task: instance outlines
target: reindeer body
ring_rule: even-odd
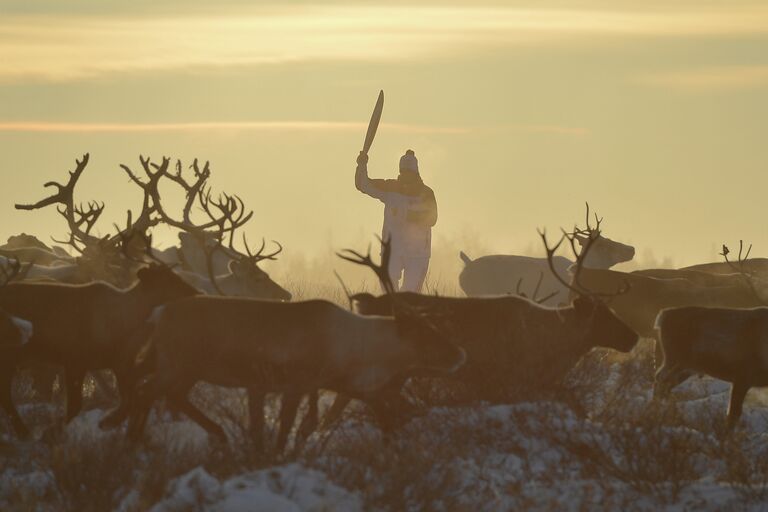
[[[354,295],[358,313],[385,315],[392,308],[392,300],[396,300],[407,306],[435,315],[434,321],[441,329],[451,333],[467,353],[467,363],[454,374],[455,378],[469,382],[495,377],[501,385],[510,385],[534,390],[556,386],[583,355],[596,346],[603,346],[622,351],[630,351],[637,341],[637,335],[604,306],[587,299],[577,299],[572,306],[555,309],[541,306],[525,298],[514,296],[491,298],[459,298],[439,297],[404,292],[389,296],[374,297],[367,294]]]
[[[64,257],[48,250],[35,247],[12,248],[4,247],[0,247],[0,256],[8,258],[15,258],[26,263],[34,263],[39,265],[50,266],[74,263],[74,258],[70,257]]]
[[[684,278],[661,279],[634,273],[626,273],[614,271],[583,268],[580,273],[579,281],[582,286],[596,292],[607,292],[618,289],[624,284],[630,285],[628,291],[611,300],[610,307],[614,312],[643,337],[656,338],[655,321],[660,311],[667,308],[687,306],[713,306],[739,308],[757,307],[766,303],[741,279],[725,277],[722,286],[701,285]]]
[[[219,295],[219,289],[224,296],[243,297],[277,300],[290,300],[292,295],[277,283],[265,272],[255,265],[248,265],[232,260],[229,265],[229,272],[215,277],[215,285],[207,276],[190,271],[176,269],[177,274],[188,283],[197,289],[208,295]]]
[[[322,300],[290,303],[239,298],[211,297],[193,297],[169,304],[157,310],[153,318],[154,329],[147,357],[155,359],[155,376],[144,388],[145,397],[132,422],[131,435],[136,436],[143,428],[148,408],[154,399],[163,396],[213,434],[223,435],[221,428],[193,407],[186,398],[188,390],[200,380],[223,386],[252,388],[264,392],[284,392],[290,404],[283,404],[279,447],[284,444],[295,413],[296,398],[320,389],[328,389],[366,400],[381,417],[386,399],[398,394],[404,376],[418,368],[451,371],[465,360],[463,351],[417,321],[380,317],[362,317]],[[262,421],[260,410],[251,403],[252,410],[259,410],[259,416],[251,420]]]
[[[122,394],[130,384],[130,373],[136,353],[142,345],[147,334],[146,320],[156,306],[197,292],[166,268],[154,266],[139,271],[137,284],[124,292],[104,283],[98,282],[85,285],[75,285],[40,283],[13,283],[0,290],[0,306],[14,315],[27,319],[35,326],[34,333],[23,352],[24,358],[59,365],[64,368],[67,392],[67,421],[71,420],[80,410],[82,403],[82,381],[87,371],[107,368],[114,371]]]
[[[737,273],[724,274],[717,274],[697,270],[679,269],[644,269],[631,272],[631,274],[662,279],[685,279],[696,285],[717,287],[722,286],[731,286],[744,284],[744,280],[743,276]]]
[[[730,262],[716,262],[694,265],[686,267],[682,270],[692,270],[714,274],[730,274],[734,272],[734,265]],[[751,258],[744,261],[741,267],[743,271],[763,279],[768,278],[768,258]]]
[[[527,283],[536,282],[539,276],[544,276],[541,286],[544,293],[559,292],[542,303],[549,305],[567,303],[568,288],[559,282],[550,272],[548,258],[513,255],[486,255],[473,260],[461,251],[460,256],[465,265],[459,277],[460,286],[467,296],[471,297],[514,294],[519,279]],[[631,260],[636,250],[632,247],[601,236],[593,241],[593,246],[583,264],[585,268],[609,268],[619,263]],[[552,256],[552,264],[558,273],[563,274],[574,262],[562,256]]]
[[[727,417],[729,427],[733,427],[740,417],[744,398],[749,388],[757,386],[768,386],[768,307],[745,309],[691,307],[664,309],[657,317],[656,326],[663,351],[663,363],[657,372],[654,392],[655,396],[665,395],[673,388],[695,373],[702,373],[733,383]]]

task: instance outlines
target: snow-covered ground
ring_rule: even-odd
[[[364,415],[353,414],[325,435],[314,435],[300,453],[282,457],[251,455],[234,428],[229,446],[212,443],[201,429],[182,418],[160,415],[151,419],[147,445],[127,446],[121,432],[103,432],[96,426],[103,410],[90,410],[77,418],[57,441],[20,443],[5,436],[0,442],[0,510],[151,510],[157,512],[192,510],[228,511],[489,510],[768,510],[768,411],[763,393],[752,390],[739,429],[729,437],[723,434],[722,425],[728,399],[728,385],[708,378],[693,378],[675,390],[673,399],[661,405],[652,401],[649,377],[634,359],[621,362],[603,361],[575,403],[547,401],[430,408],[386,441]]]

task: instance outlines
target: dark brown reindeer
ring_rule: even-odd
[[[643,337],[658,340],[655,325],[658,314],[664,309],[691,306],[703,307],[752,308],[768,304],[768,289],[767,282],[751,274],[747,280],[739,274],[736,267],[730,266],[730,275],[710,276],[702,277],[699,272],[687,271],[677,277],[662,278],[635,272],[627,273],[610,270],[583,268],[578,279],[588,289],[603,292],[615,289],[623,283],[629,283],[630,289],[627,293],[617,297],[611,303],[611,307],[617,315]],[[749,270],[748,261],[745,260],[743,270]],[[657,358],[661,357],[660,349],[657,345]]]
[[[629,351],[637,341],[637,335],[613,314],[603,300],[626,293],[622,286],[609,293],[595,293],[560,276],[552,265],[552,271],[561,284],[572,290],[575,296],[570,306],[557,308],[544,307],[529,299],[517,296],[478,298],[455,298],[423,295],[403,292],[390,297],[386,296],[374,297],[368,294],[358,294],[353,297],[360,314],[389,314],[391,301],[395,299],[410,307],[436,314],[435,322],[442,323],[456,335],[459,344],[467,350],[468,362],[455,374],[455,378],[472,381],[491,374],[502,376],[509,382],[513,381],[533,386],[553,384],[560,380],[582,355],[595,346],[602,346],[622,351]],[[572,235],[566,234],[554,248],[548,247],[545,235],[541,234],[550,261],[563,240],[573,240]],[[578,274],[589,251],[589,243],[577,258],[575,267]],[[540,366],[547,368],[542,374]]]
[[[246,209],[241,197],[225,194],[213,199],[208,183],[211,173],[209,162],[201,166],[196,158],[189,167],[192,179],[187,177],[180,161],[175,162],[175,171],[170,171],[170,159],[164,158],[160,164],[151,162],[148,158],[140,157],[143,175],[134,172],[126,165],[120,165],[134,184],[139,186],[152,200],[158,215],[165,224],[178,230],[182,248],[177,250],[180,267],[175,270],[185,281],[206,294],[225,296],[239,296],[280,300],[290,300],[291,294],[278,285],[258,265],[265,260],[274,260],[283,248],[279,244],[276,251],[266,254],[264,240],[259,251],[252,252],[243,234],[244,254],[234,246],[236,232],[252,218],[253,212]],[[162,200],[159,187],[163,181],[171,182],[182,189],[185,199],[179,215],[172,214]],[[263,394],[251,389],[249,393],[251,415],[260,425],[264,399]],[[203,215],[203,221],[193,218],[193,207],[198,207]],[[226,274],[218,274],[223,264],[229,269]],[[255,424],[254,428],[259,431],[257,440],[261,441],[261,429]]]
[[[85,284],[95,281],[105,281],[119,288],[127,288],[134,284],[138,267],[128,255],[143,254],[144,249],[141,245],[148,230],[159,222],[150,195],[144,190],[141,212],[134,220],[133,212],[128,211],[126,226],[110,236],[95,236],[93,232],[105,209],[105,204],[93,200],[84,205],[75,200],[76,188],[89,162],[89,154],[86,153],[76,164],[66,183],[48,182],[43,186],[55,189],[54,193],[33,204],[17,204],[16,209],[33,210],[55,206],[59,214],[66,220],[69,231],[68,240],[64,242],[80,255],[69,262],[54,266],[49,266],[33,263],[26,274],[27,280],[34,282]],[[36,388],[44,397],[49,396],[56,374],[48,369],[37,368],[33,370]],[[106,390],[107,386],[100,373],[95,373],[99,388]],[[122,242],[127,239],[131,240],[130,246],[125,246]],[[41,244],[33,241],[33,246],[39,249]]]
[[[632,350],[639,337],[611,311],[604,301],[625,291],[618,288],[607,294],[598,294],[569,282],[558,273],[552,260],[554,253],[566,238],[575,245],[574,235],[565,233],[554,249],[549,247],[545,235],[541,233],[551,270],[562,285],[574,291],[575,297],[568,307],[548,308],[520,296],[464,298],[441,297],[404,292],[376,297],[366,293],[352,295],[358,312],[365,315],[391,315],[393,301],[435,316],[433,321],[439,329],[448,332],[467,353],[467,362],[450,377],[475,390],[474,397],[486,400],[503,401],[509,398],[508,390],[523,390],[527,395],[559,389],[563,379],[583,355],[597,345],[625,352]],[[339,396],[323,422],[326,426],[339,416],[349,400]],[[576,260],[575,269],[581,269],[590,249],[590,243],[586,242]]]
[[[19,415],[13,403],[11,386],[16,364],[20,357],[23,345],[29,340],[33,333],[33,323],[13,316],[0,307],[0,405],[9,417],[16,434],[23,439],[29,436],[29,432]],[[0,263],[0,289],[15,279],[23,279],[25,271],[20,261],[16,259],[5,263]]]
[[[140,389],[136,410],[129,425],[129,435],[136,439],[143,429],[151,403],[164,396],[173,408],[182,411],[212,434],[224,438],[223,429],[188,402],[187,393],[195,383],[201,380],[217,385],[280,393],[284,396],[278,438],[278,450],[284,449],[301,397],[321,389],[328,389],[362,400],[371,407],[385,430],[392,427],[392,411],[399,399],[399,386],[404,375],[426,369],[451,372],[464,361],[464,352],[446,339],[419,316],[403,314],[393,317],[373,318],[357,315],[327,301],[316,300],[294,303],[223,297],[196,297],[182,300],[157,309],[153,317],[154,331],[142,359],[152,358],[155,373]],[[263,422],[260,405],[251,403],[252,421]]]
[[[732,431],[741,416],[745,397],[750,388],[768,386],[768,307],[758,307],[747,309],[690,306],[666,309],[660,312],[656,320],[656,327],[663,352],[663,363],[657,372],[654,390],[654,398],[666,397],[672,389],[694,374],[705,374],[732,383],[727,415],[727,428]],[[741,240],[737,264],[730,261],[728,247],[724,245],[722,255],[730,270],[743,277],[750,288],[759,293],[754,280],[754,269],[748,265],[749,250],[744,252]]]
[[[110,369],[115,373],[122,400],[121,405],[113,414],[117,423],[126,406],[125,396],[133,387],[133,362],[147,335],[147,320],[154,308],[165,303],[199,293],[187,284],[168,267],[152,262],[138,270],[136,283],[128,289],[120,290],[104,282],[94,282],[83,285],[71,285],[56,283],[33,283],[27,282],[11,283],[0,290],[0,306],[11,314],[27,319],[35,326],[34,333],[22,352],[22,359],[58,365],[64,369],[67,400],[66,422],[70,420],[80,411],[82,404],[82,383],[87,371]]]
[[[738,267],[729,261],[717,263],[698,265],[677,269],[644,269],[633,271],[634,274],[653,277],[661,279],[685,279],[697,285],[716,287],[731,286],[742,284],[753,290],[754,294],[760,296],[768,283],[768,274],[762,270],[762,259],[750,259],[751,246],[745,250],[742,240],[740,243],[738,261]],[[727,257],[727,246],[723,246],[724,253],[720,254]],[[759,291],[755,286],[763,281]]]

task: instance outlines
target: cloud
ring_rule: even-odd
[[[762,88],[768,87],[768,65],[763,66],[733,66],[713,67],[657,73],[643,76],[638,78],[639,82],[651,86],[690,91],[723,91]]]
[[[283,132],[315,132],[330,133],[347,132],[360,133],[365,131],[367,124],[362,122],[328,121],[228,121],[157,123],[85,122],[17,121],[0,122],[0,132],[27,133],[137,133],[170,132],[253,131],[278,133]],[[505,131],[534,134],[576,136],[584,136],[590,133],[588,128],[550,124],[508,124],[484,127],[480,126],[467,127],[426,125],[405,123],[381,123],[381,128],[393,132],[416,134],[449,135]]]
[[[581,127],[577,127],[556,125],[534,125],[511,125],[510,128],[514,131],[519,131],[536,134],[549,134],[575,136],[585,136],[591,133],[589,129]]]
[[[536,44],[558,44],[609,37],[649,37],[722,36],[768,34],[768,7],[690,9],[600,10],[581,10],[498,7],[425,7],[303,6],[305,7],[241,9],[235,14],[186,15],[177,17],[57,15],[4,15],[0,20],[0,80],[74,80],[120,72],[143,71],[155,72],[200,68],[224,68],[322,60],[345,61],[410,61],[438,56],[453,56],[489,48]]]
[[[78,133],[185,132],[227,130],[232,131],[254,131],[277,132],[308,131],[331,132],[362,132],[367,127],[367,123],[326,121],[253,121],[231,122],[194,122],[172,123],[105,123],[13,121],[11,122],[0,122],[0,132],[35,133]],[[381,127],[392,131],[406,133],[443,134],[464,134],[470,132],[467,128],[391,123],[382,123]]]

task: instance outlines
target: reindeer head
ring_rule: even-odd
[[[180,277],[168,266],[156,263],[152,263],[141,269],[135,274],[139,282],[138,286],[142,287],[146,291],[156,299],[158,303],[163,303],[182,298],[199,294],[199,291],[187,283]]]
[[[392,308],[391,299],[388,295],[378,296],[365,292],[351,295],[349,298],[354,306],[354,310],[359,314],[367,316],[387,316],[392,314]]]
[[[591,251],[588,258],[586,258],[584,264],[586,268],[604,269],[608,269],[619,263],[630,261],[634,258],[635,252],[635,247],[617,242],[602,236],[595,240]],[[582,249],[588,239],[583,237],[578,237],[577,240]]]
[[[583,329],[585,340],[593,346],[603,346],[622,351],[629,351],[634,347],[639,338],[637,334],[615,315],[605,302],[630,291],[627,281],[613,293],[599,293],[588,289],[581,284],[579,278],[595,242],[601,238],[599,226],[602,220],[597,218],[597,225],[593,228],[588,225],[586,230],[580,230],[577,226],[572,233],[563,230],[563,235],[554,247],[549,247],[545,232],[539,231],[545,248],[547,260],[551,271],[556,279],[564,286],[572,292],[574,297],[571,306],[577,325]],[[554,254],[561,245],[567,239],[576,261],[569,270],[572,277],[570,282],[558,274],[553,261]],[[585,234],[586,238],[582,240],[577,239]],[[576,249],[577,244],[581,245],[581,250]]]
[[[448,329],[438,327],[435,322],[435,315],[412,310],[408,311],[402,308],[395,318],[400,338],[409,343],[415,354],[418,368],[445,373],[453,373],[466,362],[466,351],[455,343],[448,333]]]
[[[617,264],[632,260],[635,254],[634,247],[615,241],[603,236],[599,229],[602,219],[598,217],[596,212],[594,216],[596,223],[595,227],[591,227],[590,210],[588,202],[586,205],[586,227],[583,229],[576,227],[570,234],[571,238],[576,241],[583,252],[586,245],[589,244],[590,250],[583,259],[583,265],[587,268],[604,269],[608,269]]]
[[[723,244],[721,255],[727,264],[735,274],[739,274],[742,278],[744,283],[758,301],[764,304],[768,305],[768,282],[758,276],[754,271],[750,271],[748,265],[752,246],[751,243],[745,252],[743,240],[739,240],[739,247],[738,258],[736,262],[729,260],[730,251],[727,245]]]
[[[639,340],[638,334],[630,328],[627,324],[617,317],[603,301],[592,297],[580,296],[573,299],[571,304],[578,323],[587,326],[585,337],[593,346],[601,346],[624,352],[630,352]]]
[[[169,160],[165,158],[161,164],[150,163],[149,159],[140,158],[147,179],[139,179],[127,166],[122,166],[134,182],[140,185],[152,199],[155,210],[164,223],[180,231],[181,254],[192,271],[204,273],[219,295],[234,295],[283,300],[291,300],[291,294],[277,284],[257,264],[264,260],[274,260],[282,249],[279,243],[277,251],[264,255],[265,241],[256,253],[252,253],[244,235],[243,242],[245,253],[240,252],[235,246],[235,232],[246,224],[253,216],[253,211],[247,210],[240,196],[224,194],[213,197],[207,182],[211,174],[209,162],[201,166],[196,159],[190,167],[194,180],[185,175],[181,162],[177,160],[175,173],[169,172]],[[187,198],[180,215],[171,215],[161,201],[158,184],[163,177],[181,187]],[[229,258],[228,267],[236,282],[237,291],[221,289],[215,256],[222,254]],[[198,205],[207,218],[201,221],[192,219],[192,207]],[[195,254],[201,256],[192,261],[190,257]]]
[[[246,240],[244,238],[244,243],[247,255],[238,254],[229,264],[229,269],[232,274],[237,277],[239,282],[243,284],[247,296],[284,301],[289,301],[292,297],[291,293],[286,290],[270,278],[268,274],[258,266],[259,262],[266,260],[274,260],[277,255],[282,251],[282,246],[276,242],[278,250],[270,254],[264,255],[264,240],[262,240],[262,246],[255,254],[251,252]]]

